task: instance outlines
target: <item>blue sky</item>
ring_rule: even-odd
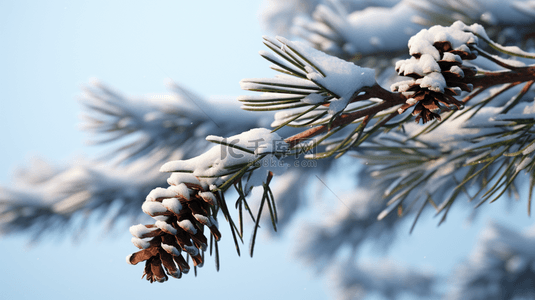
[[[167,92],[163,81],[170,78],[204,97],[234,97],[242,94],[238,82],[245,77],[271,77],[272,73],[257,52],[264,49],[261,40],[262,33],[257,16],[261,0],[248,1],[97,1],[85,2],[55,1],[0,1],[0,36],[4,45],[0,49],[0,139],[2,143],[0,165],[0,185],[8,187],[15,167],[28,165],[29,159],[36,155],[57,164],[67,164],[80,155],[93,157],[102,150],[85,145],[86,135],[78,130],[80,107],[76,100],[82,87],[94,77],[123,94],[132,96]],[[70,299],[94,299],[98,297],[140,299],[157,296],[269,299],[280,298],[329,299],[328,281],[318,277],[292,255],[295,233],[291,232],[279,238],[260,237],[253,260],[246,255],[238,259],[231,238],[224,238],[221,245],[222,252],[221,271],[217,274],[210,258],[196,279],[192,274],[162,284],[150,284],[140,279],[143,267],[126,265],[125,256],[135,250],[125,224],[112,234],[106,234],[96,223],[76,245],[68,239],[51,239],[32,247],[27,246],[27,237],[0,237],[0,265],[3,271],[0,277],[0,288],[5,299],[33,299],[39,298]],[[437,229],[437,220],[425,215],[410,237],[406,227],[389,257],[405,264],[429,268],[439,273],[448,273],[473,247],[477,234],[491,217],[499,218],[504,223],[517,228],[528,226],[533,222],[526,216],[525,201],[521,200],[510,212],[500,200],[485,211],[472,227],[465,226],[466,206],[454,207],[447,222]],[[231,237],[223,223],[223,237]]]

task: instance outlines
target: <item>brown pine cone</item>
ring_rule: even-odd
[[[143,211],[155,219],[155,223],[148,225],[139,224],[131,227],[130,231],[134,237],[132,239],[133,244],[142,250],[127,256],[127,262],[134,265],[145,260],[144,276],[151,282],[165,282],[169,275],[179,279],[183,273],[188,273],[190,268],[182,254],[182,250],[192,258],[194,266],[203,266],[203,253],[207,248],[207,237],[203,234],[204,226],[208,227],[217,242],[221,236],[214,214],[217,201],[216,197],[213,193],[204,190],[199,183],[180,183],[172,181],[167,189],[157,188],[151,191],[142,206]]]
[[[409,52],[413,56],[409,59],[396,62],[396,70],[399,75],[410,77],[411,80],[399,82],[392,85],[391,90],[406,93],[408,97],[407,103],[400,107],[398,111],[401,114],[414,105],[413,114],[417,123],[420,119],[425,123],[434,119],[440,119],[439,113],[443,110],[447,111],[454,107],[460,110],[464,104],[453,97],[460,95],[462,91],[472,92],[472,86],[470,82],[476,72],[473,68],[463,65],[463,61],[477,58],[477,52],[470,49],[468,45],[477,43],[477,38],[471,33],[462,30],[464,24],[456,23],[450,27],[433,26],[428,30],[423,30],[412,38],[409,42]]]

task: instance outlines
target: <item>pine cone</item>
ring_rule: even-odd
[[[142,250],[127,256],[127,262],[134,265],[142,261],[146,261],[143,277],[152,283],[153,281],[165,282],[169,275],[179,279],[183,273],[188,273],[190,268],[182,254],[184,250],[192,259],[194,266],[203,266],[203,253],[207,248],[207,239],[203,232],[206,225],[217,242],[221,236],[214,214],[217,203],[216,196],[203,188],[199,182],[180,182],[172,175],[168,182],[172,185],[166,189],[158,188],[151,191],[142,206],[143,211],[156,220],[155,224],[145,225],[140,224],[130,227],[130,231],[134,237],[132,239],[133,244]]]
[[[470,82],[476,72],[474,68],[463,65],[463,60],[471,60],[477,58],[477,52],[470,49],[468,45],[477,43],[477,37],[471,33],[462,30],[467,26],[459,22],[450,27],[434,26],[427,30],[423,30],[409,40],[409,53],[413,56],[409,59],[396,62],[396,70],[399,75],[411,77],[411,80],[396,83],[391,86],[392,91],[407,93],[410,97],[404,105],[399,108],[398,113],[402,113],[414,105],[413,114],[417,123],[422,118],[423,124],[436,118],[440,120],[439,112],[443,110],[448,111],[453,107],[461,109],[464,104],[453,97],[464,91],[471,92],[473,87]]]

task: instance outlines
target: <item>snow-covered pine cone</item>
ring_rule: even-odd
[[[202,266],[203,262],[202,252],[207,249],[207,237],[203,234],[204,226],[208,227],[217,242],[221,236],[215,216],[217,204],[217,197],[191,175],[174,173],[168,180],[169,188],[157,188],[151,191],[142,206],[143,211],[155,219],[155,223],[148,225],[141,224],[130,227],[130,231],[133,236],[132,241],[134,245],[142,250],[127,256],[127,262],[134,265],[146,260],[143,276],[151,283],[155,281],[165,282],[169,275],[179,279],[183,273],[188,273],[190,268],[181,252],[185,251],[192,259],[194,266]],[[184,182],[185,175],[189,182]]]
[[[400,114],[404,112],[410,107],[415,106],[412,114],[416,116],[416,122],[422,119],[423,123],[440,118],[439,111],[444,110],[448,111],[452,105],[459,109],[463,107],[463,103],[454,98],[463,91],[471,92],[473,87],[470,83],[470,79],[477,73],[474,68],[463,65],[463,60],[471,60],[477,58],[477,52],[469,48],[469,44],[476,44],[478,40],[473,33],[464,31],[469,27],[459,21],[449,27],[435,26],[421,31],[409,40],[409,52],[412,58],[399,61],[395,64],[398,75],[410,77],[413,79],[394,83],[391,87],[392,91],[406,93],[409,97],[406,103],[398,109]]]

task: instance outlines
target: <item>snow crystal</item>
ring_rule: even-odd
[[[191,234],[191,235],[195,235],[197,232],[196,228],[194,226],[191,221],[186,219],[187,220],[184,220],[177,222],[178,225],[187,232]]]
[[[174,192],[168,189],[158,187],[154,189],[146,196],[146,201],[156,201],[156,199],[161,198],[169,198],[174,197],[176,196]]]
[[[255,78],[243,79],[240,83],[243,89],[248,89],[243,86],[249,86],[254,87],[256,83],[256,85],[260,85],[264,86],[274,84],[278,85],[280,84],[287,85],[291,85],[296,87],[311,88],[319,89],[317,85],[310,81],[305,79],[293,76],[287,75],[276,75],[275,78]],[[311,91],[307,88],[308,92],[307,93]]]
[[[152,232],[159,229],[156,227],[148,228],[144,225],[143,224],[140,224],[132,226],[129,229],[130,233],[135,237],[139,238],[143,238],[143,236]]]
[[[182,206],[178,198],[169,198],[162,201],[162,205],[168,210],[176,214],[179,214],[182,209]]]
[[[524,56],[535,57],[535,53],[531,53],[523,51],[523,50],[516,46],[501,46],[500,48],[504,49],[504,50],[519,56]]]
[[[159,228],[163,231],[167,233],[169,233],[173,235],[176,235],[177,231],[175,228],[168,223],[164,221],[156,221],[155,224],[155,226]]]
[[[188,187],[183,183],[179,183],[181,184],[171,186],[167,188],[170,190],[174,193],[176,193],[176,194],[172,196],[174,197],[177,195],[184,197],[186,200],[190,200],[190,191]]]
[[[146,201],[142,204],[142,208],[143,212],[151,216],[151,217],[163,214],[163,213],[167,212],[167,210],[160,202]]]
[[[285,93],[273,93],[265,92],[260,94],[254,95],[246,95],[238,96],[237,99],[239,101],[257,101],[264,100],[281,99],[285,99],[285,100],[297,98],[295,94]]]
[[[166,252],[167,252],[175,256],[180,256],[181,254],[181,250],[171,245],[165,244],[162,241],[161,246]]]
[[[240,80],[240,85],[241,89],[245,90],[254,91],[262,91],[266,89],[271,89],[274,87],[271,85],[253,82],[249,82],[250,78],[245,80]],[[312,90],[306,88],[290,87],[285,87],[277,86],[277,89],[292,93],[305,95],[310,93],[311,91]],[[258,79],[264,81],[267,79]]]

